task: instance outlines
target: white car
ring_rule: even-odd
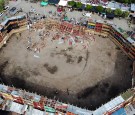
[[[0,17],[5,13],[2,13],[4,12],[0,13]]]
[[[85,13],[81,15],[88,17],[91,17],[91,13]]]
[[[5,11],[9,9],[9,6],[5,6],[4,11],[5,9]]]

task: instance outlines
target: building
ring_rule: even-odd
[[[78,115],[76,114],[83,115],[92,115],[92,111],[86,110],[87,109],[82,109],[78,107],[68,104],[60,102],[54,99],[49,99],[46,97],[41,96],[36,94],[27,92],[23,90],[17,89],[13,87],[7,86],[0,84],[0,110],[3,110],[16,113],[19,115],[53,115]]]
[[[89,32],[100,36],[106,37],[110,36],[109,37],[119,48],[133,60],[135,59],[135,40],[134,35],[135,33],[133,32],[127,32],[123,30],[124,29],[118,27],[114,25],[112,25],[108,23],[105,24],[101,22],[96,22],[90,21],[92,22],[89,22],[87,27],[90,29],[86,31],[88,32],[89,30]]]
[[[0,24],[0,49],[5,43],[6,45],[6,42],[10,36],[14,33],[25,30],[26,28],[27,30],[27,19],[25,15],[21,15],[21,16],[12,17],[7,19],[3,22]]]

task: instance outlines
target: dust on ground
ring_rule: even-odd
[[[130,74],[132,69],[131,67],[132,63],[121,51],[117,49],[110,39],[97,36],[95,36],[95,41],[93,40],[89,41],[89,44],[87,48],[84,47],[88,42],[86,41],[74,44],[70,45],[69,42],[61,41],[58,39],[54,40],[53,37],[57,35],[57,32],[54,31],[47,33],[45,38],[40,37],[39,31],[25,31],[18,35],[13,35],[8,42],[6,46],[1,49],[0,54],[0,80],[6,84],[15,86],[16,87],[39,93],[43,95],[46,95],[52,98],[55,96],[60,100],[66,102],[91,109],[94,109],[107,101],[121,92],[125,90],[130,87],[131,82],[131,78]],[[63,34],[64,33],[59,33],[62,37]]]

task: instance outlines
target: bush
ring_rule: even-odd
[[[74,7],[76,3],[77,2],[71,1],[69,1],[68,4],[69,6]]]
[[[116,9],[114,12],[115,16],[120,16],[118,17],[122,16],[122,12],[123,13],[120,9]]]
[[[112,13],[112,12],[111,8],[107,8],[106,11],[106,13]]]
[[[3,11],[5,3],[4,0],[0,0],[0,12]]]
[[[86,5],[85,9],[86,11],[90,11],[92,9],[92,5]]]
[[[78,9],[82,8],[83,4],[80,2],[76,2],[76,8],[80,8]]]
[[[135,0],[114,0],[114,1],[122,3],[129,3],[127,4],[135,3]]]
[[[98,6],[97,5],[96,10],[101,13],[102,12],[104,8],[102,6]]]
[[[128,11],[124,11],[122,15],[124,18],[128,17],[129,13]]]

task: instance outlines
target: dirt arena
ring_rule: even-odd
[[[59,40],[53,40],[53,36],[58,33],[50,32],[49,35],[45,39],[41,39],[39,35],[39,31],[35,31],[29,32],[30,31],[25,31],[20,34],[14,34],[9,40],[5,46],[1,49],[0,54],[0,72],[1,82],[2,82],[8,85],[12,85],[16,87],[39,93],[39,94],[46,95],[51,98],[55,97],[62,101],[66,102],[91,109],[94,109],[107,101],[113,97],[124,91],[131,86],[131,76],[130,74],[132,70],[132,63],[114,44],[110,39],[94,36],[95,40],[91,40],[87,48],[83,47],[88,43],[87,41],[83,41],[83,43],[76,43],[69,46],[69,42],[62,42]],[[34,44],[30,49],[29,44]],[[36,44],[37,48],[34,47]]]

